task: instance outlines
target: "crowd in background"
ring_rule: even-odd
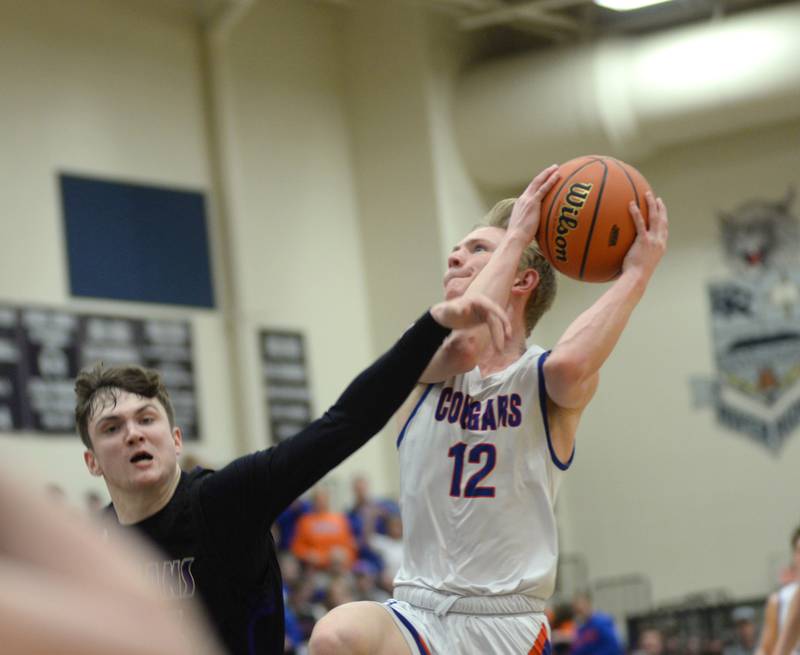
[[[345,513],[331,509],[329,490],[323,486],[313,489],[310,500],[298,499],[280,516],[273,529],[284,581],[287,635],[287,653],[302,654],[315,622],[334,607],[348,602],[367,600],[382,602],[390,597],[393,578],[400,565],[402,546],[402,526],[396,501],[372,499],[366,478],[358,477],[353,480],[354,503]]]
[[[627,644],[620,638],[618,629],[611,616],[592,607],[589,593],[579,592],[571,603],[555,605],[549,617],[551,626],[554,655],[754,655],[758,645],[759,628],[755,610],[749,606],[736,607],[727,616],[726,627],[708,631],[687,629],[683,626],[664,621],[662,617],[654,618],[652,625],[645,623],[637,632],[629,631]]]
[[[332,509],[330,489],[319,485],[307,497],[297,499],[279,518],[272,529],[284,581],[286,621],[286,655],[306,655],[309,638],[315,623],[331,609],[345,603],[364,600],[383,602],[391,596],[393,578],[400,566],[402,554],[402,524],[398,505],[394,500],[372,498],[366,478],[358,476],[352,480],[353,505],[343,512]],[[756,654],[760,626],[758,613],[750,606],[737,607],[732,610],[722,634],[702,635],[660,623],[644,626],[625,643],[613,618],[601,608],[594,608],[589,591],[581,591],[567,602],[553,602],[547,610],[551,631],[552,652],[556,655],[750,655]],[[96,491],[90,490],[84,496],[85,509],[90,513],[101,511],[108,501]],[[51,484],[45,489],[53,502],[65,503],[65,494],[58,485]],[[199,463],[187,456],[182,467],[188,471]]]
[[[287,621],[287,653],[302,655],[315,622],[327,612],[340,604],[360,600],[384,601],[391,596],[393,578],[401,563],[402,547],[402,526],[397,502],[387,499],[375,499],[370,495],[367,479],[357,476],[353,481],[354,504],[345,512],[332,511],[329,491],[320,486],[312,492],[310,501],[299,499],[280,518],[274,529],[285,584]],[[568,602],[551,604],[547,611],[552,630],[552,652],[557,655],[750,655],[756,652],[759,628],[756,612],[748,606],[734,608],[727,617],[726,628],[713,635],[687,634],[686,630],[647,624],[626,644],[613,618],[592,604],[591,593],[582,590]]]

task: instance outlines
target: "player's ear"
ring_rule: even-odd
[[[540,277],[537,271],[530,268],[519,272],[515,279],[511,290],[512,294],[523,294],[533,291],[538,285]]]
[[[176,426],[172,429],[173,442],[174,443],[176,455],[179,456],[182,450],[182,431],[180,427]]]
[[[98,477],[102,476],[102,470],[96,457],[94,452],[88,449],[84,451],[84,460],[85,464],[91,475]]]

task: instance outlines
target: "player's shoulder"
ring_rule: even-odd
[[[545,358],[550,351],[537,344],[533,343],[528,345],[522,357],[527,357],[533,360],[538,360],[544,356]]]

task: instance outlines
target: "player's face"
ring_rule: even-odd
[[[499,245],[505,233],[502,228],[492,227],[482,227],[475,229],[453,248],[448,258],[447,265],[447,270],[444,279],[445,300],[461,297],[471,283],[488,262],[492,253]]]
[[[157,399],[143,397],[121,390],[116,390],[116,403],[112,402],[108,395],[97,398],[98,406],[88,426],[93,449],[85,453],[86,464],[92,474],[103,476],[110,489],[125,492],[135,492],[170,484],[177,472],[177,458],[180,453],[182,440],[180,428],[171,428],[165,409]]]

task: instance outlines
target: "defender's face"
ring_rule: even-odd
[[[87,467],[93,475],[102,476],[110,488],[125,492],[139,491],[171,483],[177,469],[177,459],[181,449],[182,438],[180,428],[170,428],[166,410],[157,399],[142,397],[116,388],[116,403],[112,402],[110,396],[102,396],[97,400],[98,406],[88,426],[89,434],[94,450],[87,450],[84,456]]]
[[[481,227],[474,230],[453,248],[447,262],[448,266],[444,279],[445,300],[450,300],[461,296],[489,261],[492,253],[499,245],[505,232],[502,228],[494,227]]]

